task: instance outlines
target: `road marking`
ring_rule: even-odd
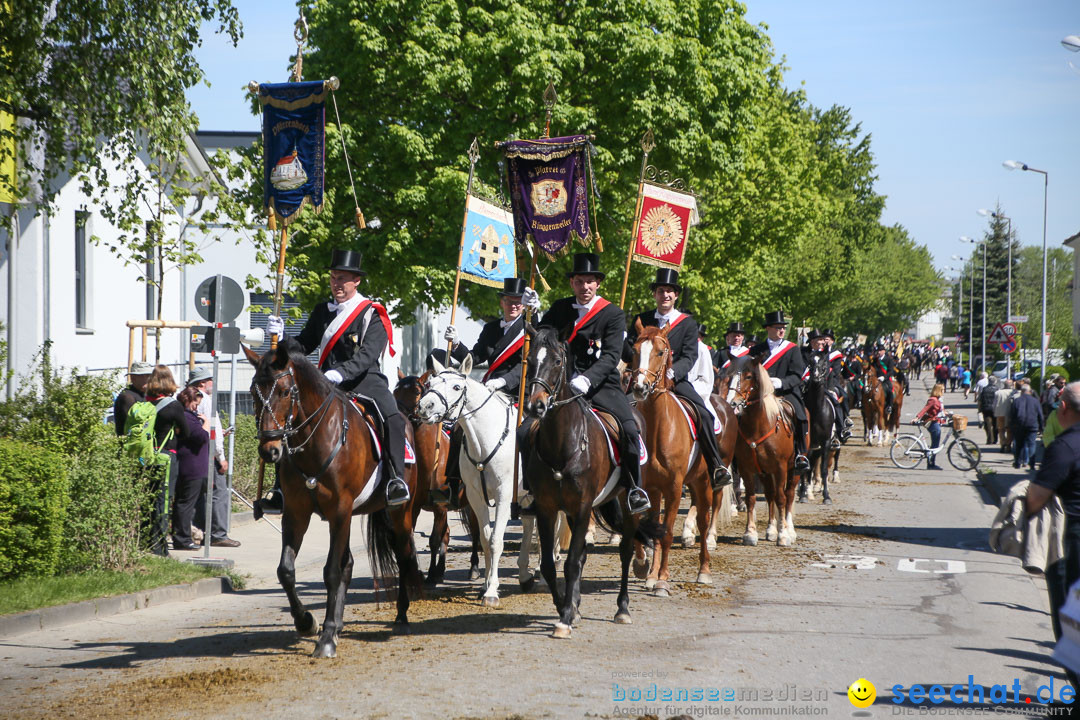
[[[966,573],[966,562],[957,560],[944,560],[917,558],[909,558],[899,560],[897,568],[898,571],[928,574],[959,574]],[[917,566],[921,563],[938,564],[945,566],[942,569],[921,569]]]
[[[815,567],[828,569],[837,568],[852,568],[860,570],[867,570],[875,568],[878,562],[876,557],[840,554],[842,555],[826,555],[822,556],[822,562],[812,563],[810,567]]]

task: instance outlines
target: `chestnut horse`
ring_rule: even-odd
[[[637,321],[637,335],[631,367],[633,396],[649,431],[645,436],[648,461],[643,467],[643,484],[652,504],[651,518],[659,518],[662,498],[664,535],[660,540],[660,550],[654,553],[645,586],[659,596],[668,596],[669,569],[668,564],[675,520],[678,515],[684,483],[690,487],[692,503],[703,510],[698,513],[700,523],[707,528],[712,525],[713,493],[706,463],[688,421],[695,411],[690,404],[679,399],[673,391],[674,383],[666,374],[672,366],[672,354],[668,336],[670,328],[644,327]],[[711,584],[709,549],[704,541],[700,550],[697,583]],[[730,485],[724,488],[729,497],[719,503],[720,512],[727,511],[727,520],[731,517]],[[712,420],[709,416],[701,425],[711,428]]]
[[[736,462],[746,484],[747,522],[743,540],[745,545],[756,545],[758,540],[756,525],[756,494],[753,490],[755,477],[761,482],[769,510],[769,523],[765,538],[782,546],[792,546],[796,539],[792,510],[800,474],[794,470],[795,453],[793,425],[789,416],[790,408],[785,409],[776,395],[768,373],[756,359],[750,358],[731,378],[727,399],[736,414],[739,439],[736,445]]]
[[[904,397],[905,386],[904,383],[896,379],[889,380],[893,385],[893,402],[891,415],[889,415],[885,423],[886,431],[894,437],[898,434],[901,421],[901,414]],[[886,443],[889,438],[886,437]]]
[[[885,394],[884,389],[874,372],[870,371],[864,375],[865,382],[862,394],[862,404],[861,408],[864,426],[864,435],[867,446],[876,443],[879,447],[884,444],[886,435],[885,418]]]
[[[288,598],[295,627],[301,636],[316,635],[319,625],[300,600],[295,588],[295,560],[314,512],[329,523],[330,545],[323,579],[327,590],[326,615],[312,656],[334,658],[343,621],[343,608],[354,565],[350,545],[352,515],[369,514],[367,545],[372,572],[377,579],[398,573],[396,628],[407,629],[410,592],[419,593],[422,581],[413,540],[413,509],[417,488],[416,467],[408,464],[403,470],[412,498],[401,506],[388,510],[379,480],[380,472],[377,444],[369,429],[369,420],[306,359],[301,346],[289,338],[262,357],[245,347],[243,351],[256,370],[251,385],[258,432],[260,458],[277,466],[284,503],[282,519],[282,550],[277,573]]]
[[[430,489],[447,489],[445,470],[450,440],[440,425],[424,424],[417,415],[417,408],[427,380],[427,373],[421,376],[406,376],[399,370],[399,381],[393,392],[401,412],[408,417],[413,428],[415,453],[417,458],[418,488],[413,504],[413,522],[414,528],[421,509],[433,513],[433,524],[429,540],[430,562],[424,584],[435,585],[443,581],[445,575],[446,555],[450,538],[447,506],[429,502]],[[472,581],[480,576],[479,563],[479,527],[475,516],[468,507],[464,507],[464,486],[459,489],[463,523],[468,529],[472,546],[469,577]]]
[[[533,420],[524,457],[524,474],[533,495],[541,546],[540,569],[560,616],[551,637],[570,638],[572,624],[579,619],[581,577],[587,553],[585,540],[594,505],[603,521],[620,532],[621,583],[617,599],[616,623],[629,624],[632,620],[629,611],[628,575],[635,537],[648,544],[662,536],[663,528],[653,520],[633,517],[626,508],[626,487],[618,482],[622,468],[609,456],[607,432],[583,397],[573,393],[570,384],[571,363],[565,338],[551,328],[536,329],[526,325],[531,343],[528,365],[526,412]],[[564,566],[565,586],[563,595],[559,591],[554,560],[555,526],[559,511],[563,511],[572,530],[571,540]]]

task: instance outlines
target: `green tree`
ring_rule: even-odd
[[[1050,334],[1050,348],[1064,348],[1069,346],[1073,338],[1073,316],[1071,294],[1071,284],[1073,277],[1072,251],[1066,248],[1054,247],[1047,250],[1047,330]],[[1014,275],[1014,313],[1027,316],[1028,320],[1021,326],[1022,346],[1037,355],[1040,348],[1039,338],[1042,320],[1042,248],[1035,245],[1021,248],[1017,269]]]

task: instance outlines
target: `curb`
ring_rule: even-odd
[[[167,586],[128,594],[95,599],[0,617],[0,638],[7,638],[43,630],[48,630],[175,602],[188,601],[232,591],[232,585],[227,576],[203,579],[192,583]]]

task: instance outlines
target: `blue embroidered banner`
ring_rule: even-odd
[[[516,277],[516,263],[514,242],[513,217],[510,211],[470,195],[467,199],[466,219],[462,242],[460,269],[464,278],[477,283],[493,287],[503,287],[503,279]]]
[[[276,215],[278,221],[287,226],[309,202],[319,213],[323,203],[325,151],[325,101],[328,89],[323,81],[292,83],[263,83],[259,85],[259,99],[263,110],[264,173],[264,203],[268,212]]]

